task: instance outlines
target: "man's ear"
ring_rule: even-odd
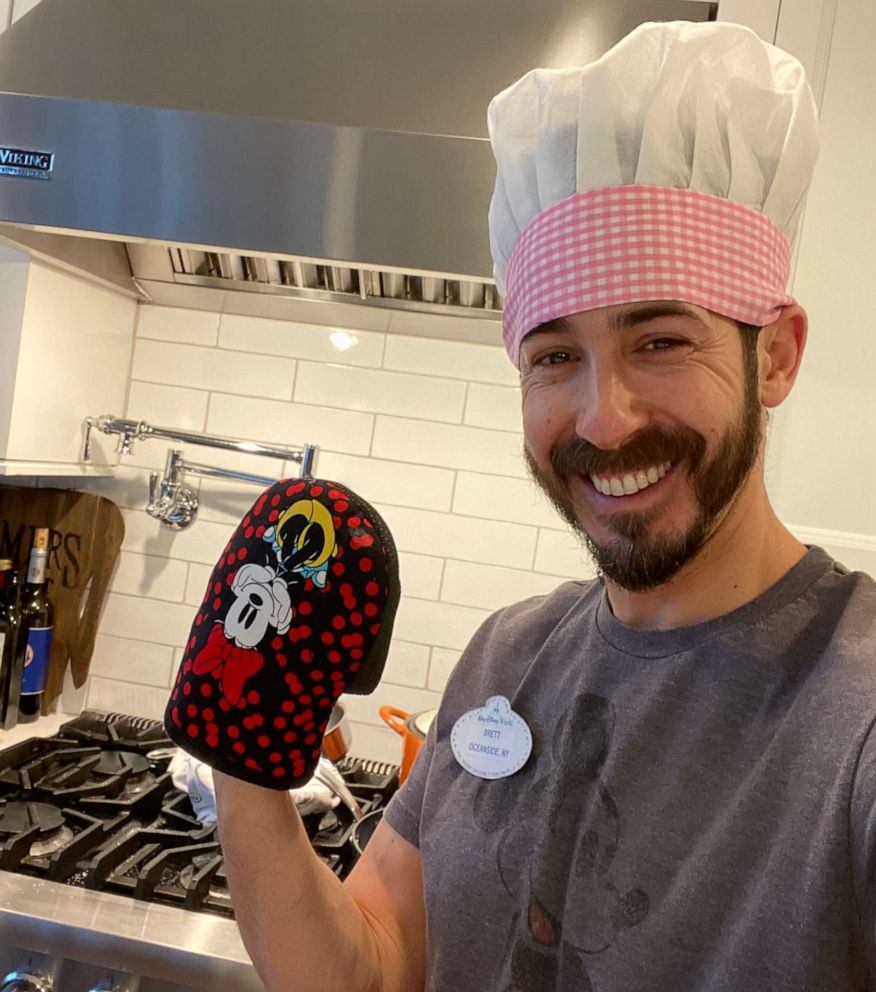
[[[758,359],[761,403],[768,408],[776,407],[786,398],[792,387],[797,375],[805,348],[808,326],[808,320],[805,310],[796,303],[783,308],[779,317],[775,322],[762,328],[758,338]]]

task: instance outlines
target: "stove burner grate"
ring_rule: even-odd
[[[100,843],[107,834],[119,826],[119,817],[107,823],[71,809],[59,809],[43,803],[6,803],[0,812],[0,820],[9,828],[21,825],[21,829],[16,832],[3,831],[7,838],[0,846],[0,870],[36,872],[54,880],[64,880],[74,871],[77,863],[84,853]]]
[[[10,801],[0,808],[0,834],[16,835],[35,830],[38,836],[43,838],[57,832],[64,824],[64,817],[60,810],[48,804],[35,802]]]
[[[167,765],[175,752],[157,721],[87,712],[64,726],[54,738],[34,738],[0,751],[0,869],[232,918],[233,912],[216,825],[203,825],[197,818],[188,794],[174,787]],[[357,859],[350,839],[354,817],[343,805],[332,811],[304,817],[311,844],[318,857],[342,880]],[[365,812],[384,807],[398,787],[398,767],[346,757],[337,767]]]

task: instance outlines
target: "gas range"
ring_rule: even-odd
[[[175,748],[157,721],[87,710],[61,727],[54,737],[30,739],[0,751],[0,968],[9,966],[8,948],[36,957],[43,974],[69,957],[63,984],[65,992],[77,992],[72,970],[74,960],[107,969],[145,976],[150,992],[180,988],[184,979],[190,988],[259,987],[237,933],[216,826],[200,824],[187,795],[174,786],[167,766]],[[342,879],[358,858],[352,839],[355,816],[342,804],[337,809],[303,817],[314,851]],[[345,757],[336,766],[364,814],[382,809],[398,787],[398,766]],[[28,930],[43,937],[29,945],[21,940]],[[138,920],[133,935],[118,919]],[[94,986],[92,978],[83,979],[82,992]]]

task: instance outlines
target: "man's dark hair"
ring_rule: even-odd
[[[743,352],[743,362],[746,375],[757,381],[757,342],[761,327],[736,321],[741,337]]]

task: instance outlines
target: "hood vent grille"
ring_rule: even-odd
[[[167,247],[174,282],[213,287],[362,302],[382,302],[415,309],[497,317],[501,314],[501,301],[492,282],[427,275],[320,263],[310,260],[269,257],[196,250],[183,247]]]

